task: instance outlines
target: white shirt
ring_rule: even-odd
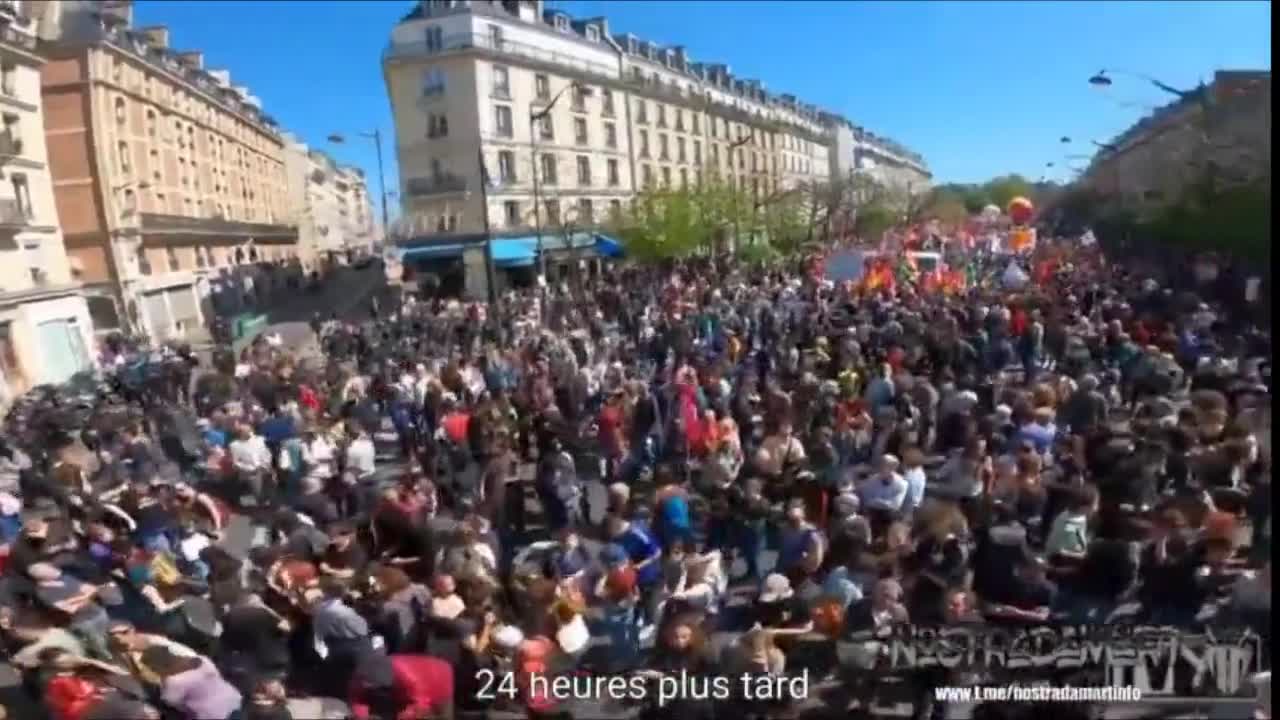
[[[907,485],[907,490],[903,506],[903,510],[913,510],[921,506],[924,499],[927,479],[923,467],[908,468],[902,475]]]
[[[908,486],[907,481],[897,473],[891,473],[886,477],[883,473],[879,473],[863,483],[859,490],[863,507],[887,510],[896,512],[901,509],[907,496]]]
[[[233,464],[239,472],[255,472],[270,469],[272,461],[272,456],[262,437],[257,435],[253,435],[246,440],[235,440],[230,443],[229,450]]]
[[[304,461],[308,467],[308,476],[317,479],[326,480],[334,476],[333,463],[335,459],[336,449],[333,444],[327,437],[318,436],[311,443],[303,445],[303,453]]]
[[[345,458],[347,470],[353,473],[357,479],[367,479],[375,473],[375,463],[376,451],[373,442],[367,438],[357,438],[351,442],[347,449]]]

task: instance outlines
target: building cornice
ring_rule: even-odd
[[[82,288],[82,284],[73,282],[47,286],[39,286],[12,291],[0,291],[0,307],[6,307],[14,305],[55,299],[66,296],[78,294]]]
[[[446,50],[427,54],[424,43],[392,43],[384,52],[384,73],[396,65],[416,65],[428,59],[442,59],[473,56],[498,64],[518,66],[537,71],[543,71],[571,78],[585,84],[602,86],[634,96],[680,106],[689,110],[710,112],[733,121],[775,133],[780,128],[785,128],[789,134],[811,141],[826,144],[831,137],[777,120],[763,117],[703,97],[691,98],[681,93],[674,93],[664,87],[601,73],[590,72],[568,65],[484,47],[485,37],[468,35],[463,37],[446,38]]]

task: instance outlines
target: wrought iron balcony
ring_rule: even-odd
[[[466,192],[468,183],[465,177],[449,173],[445,173],[438,176],[409,178],[406,184],[406,191],[409,196],[417,197]]]
[[[206,218],[150,213],[141,213],[139,217],[141,232],[146,235],[197,236],[223,236],[239,238],[249,238],[261,241],[297,240],[298,228],[292,225],[233,221],[221,218]]]
[[[391,42],[382,53],[384,62],[433,56],[469,50],[481,50],[569,68],[582,72],[607,77],[617,77],[616,66],[596,63],[536,46],[510,40],[494,38],[486,34],[472,33],[462,33],[444,37],[440,43],[428,44],[425,40],[406,42]]]
[[[0,25],[0,44],[9,45],[33,53],[37,47],[38,41],[35,34],[21,32],[14,28],[12,24],[25,25],[25,22],[18,22],[21,16],[7,15],[0,9],[0,19],[6,19],[11,22]],[[4,7],[4,4],[0,4],[0,8]]]

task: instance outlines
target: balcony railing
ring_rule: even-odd
[[[278,137],[279,131],[275,120],[253,105],[241,99],[239,94],[230,88],[222,85],[207,71],[195,67],[182,60],[178,53],[169,49],[155,47],[142,33],[129,29],[117,20],[100,26],[89,24],[79,26],[64,39],[70,42],[105,42],[183,79],[228,111],[249,120],[269,134]]]
[[[391,42],[383,52],[384,61],[430,56],[475,49],[484,50],[574,69],[585,73],[607,77],[617,78],[617,66],[596,63],[569,55],[506,39],[497,39],[485,34],[463,33],[444,37],[443,42],[429,46],[425,41]]]
[[[466,177],[447,173],[434,177],[427,177],[409,178],[406,184],[406,191],[408,195],[415,197],[421,197],[434,195],[465,192],[467,188]]]
[[[141,232],[148,235],[215,235],[262,240],[279,239],[297,239],[298,228],[292,225],[235,221],[221,218],[206,218],[150,213],[139,214]]]
[[[10,45],[32,53],[36,50],[38,41],[35,33],[26,33],[18,31],[12,24],[4,24],[0,29],[0,44]],[[0,11],[0,17],[6,14]],[[0,8],[5,7],[0,4]],[[8,17],[14,17],[12,14]]]
[[[30,216],[22,204],[16,199],[0,199],[0,228],[12,230],[24,228],[30,225]]]

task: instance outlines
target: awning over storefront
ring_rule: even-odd
[[[449,244],[447,245],[437,245],[402,248],[400,252],[400,258],[402,262],[409,261],[458,257],[462,255],[464,246],[460,244]]]
[[[594,242],[597,253],[602,256],[612,258],[619,258],[623,256],[625,252],[621,242],[609,236],[598,233],[594,235]]]
[[[493,239],[491,243],[491,251],[494,265],[502,268],[525,267],[531,266],[535,262],[537,247],[536,238],[531,237]]]

